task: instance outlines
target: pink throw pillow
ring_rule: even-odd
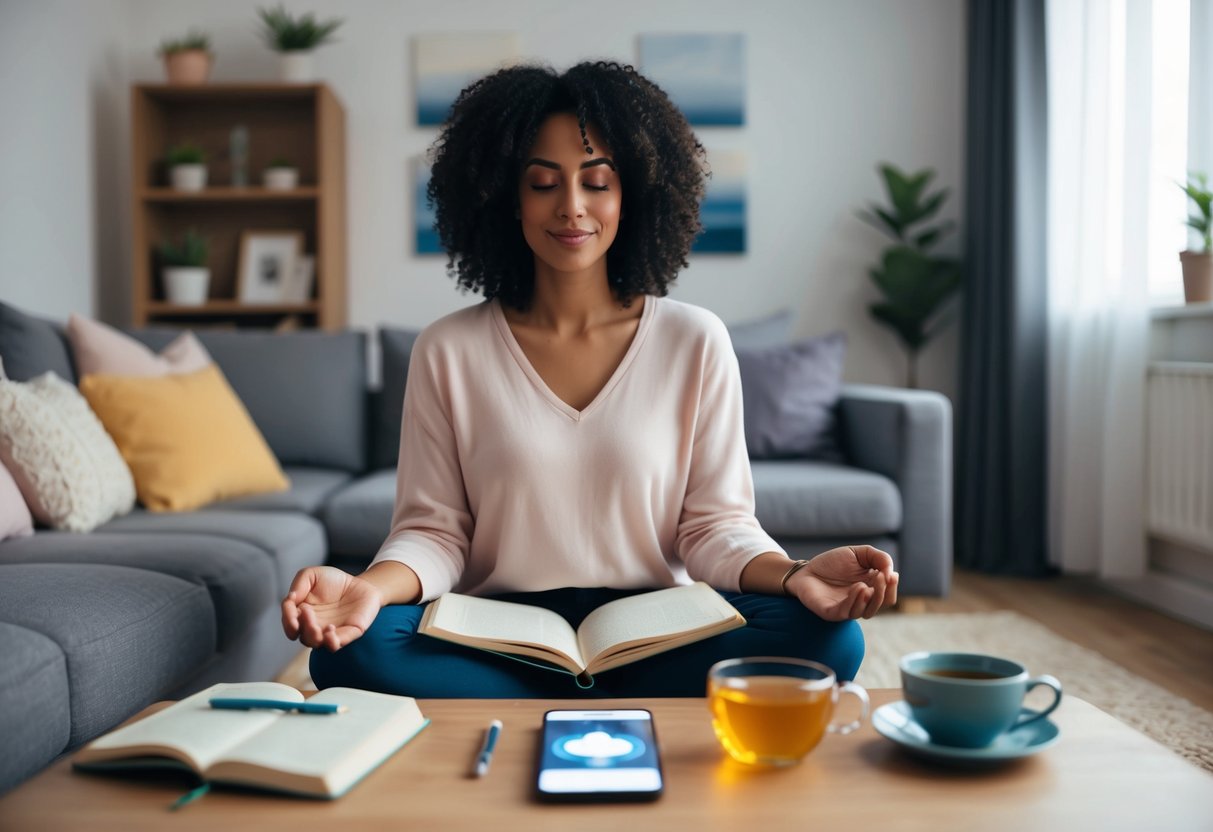
[[[7,538],[24,537],[33,535],[33,522],[31,514],[16,482],[6,467],[0,462],[0,541]]]
[[[158,355],[137,340],[103,323],[72,314],[68,321],[67,332],[73,352],[78,377],[94,374],[151,377],[198,372],[212,363],[211,357],[192,332],[186,331],[170,343]]]

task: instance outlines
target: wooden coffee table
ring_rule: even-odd
[[[175,814],[166,808],[189,787],[188,778],[171,775],[117,777],[75,773],[65,758],[0,800],[0,830],[302,829],[323,832],[351,829],[473,830],[483,832],[518,830],[700,830],[858,829],[1115,830],[1213,830],[1213,776],[1075,696],[1066,698],[1053,717],[1061,730],[1060,742],[1038,754],[992,770],[942,767],[907,756],[869,725],[848,736],[830,736],[799,766],[782,770],[752,771],[726,758],[715,740],[704,699],[557,701],[483,700],[421,700],[420,705],[433,724],[341,799],[329,803],[219,787]],[[533,767],[542,712],[559,707],[648,707],[655,715],[666,779],[666,794],[656,804],[547,806],[532,799]],[[485,727],[495,717],[505,726],[489,775],[479,781],[468,776]],[[872,690],[873,707],[899,699],[899,690]]]

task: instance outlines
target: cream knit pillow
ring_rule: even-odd
[[[129,512],[134,507],[135,489],[130,470],[94,412],[73,385],[48,372],[25,383],[0,378],[0,458],[16,481],[35,519],[58,529],[82,532],[91,530],[115,516]]]

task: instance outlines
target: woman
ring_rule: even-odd
[[[888,554],[868,546],[841,547],[795,564],[754,519],[751,473],[745,447],[737,363],[724,324],[709,312],[665,297],[699,229],[698,206],[704,192],[705,154],[685,120],[660,89],[626,65],[583,63],[560,75],[546,67],[514,67],[488,76],[462,91],[436,145],[429,195],[437,207],[436,225],[459,285],[487,299],[430,325],[414,344],[406,390],[395,509],[390,534],[370,567],[357,577],[327,566],[301,570],[282,605],[284,632],[313,648],[311,674],[319,686],[347,685],[421,697],[546,697],[579,695],[569,676],[415,634],[426,603],[449,590],[545,606],[577,625],[588,612],[617,597],[700,579],[712,585],[749,620],[745,627],[601,674],[591,693],[599,696],[702,695],[707,668],[718,659],[742,655],[798,655],[823,661],[849,680],[862,659],[863,639],[856,621],[895,601],[898,577]]]

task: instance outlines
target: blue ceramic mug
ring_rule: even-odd
[[[980,654],[937,652],[916,652],[901,657],[900,668],[904,696],[913,716],[935,743],[957,747],[978,748],[987,746],[1003,733],[1044,718],[1059,706],[1062,695],[1061,682],[1049,675],[1030,677],[1024,666],[1011,660]],[[1022,704],[1027,691],[1044,684],[1054,690],[1054,699],[1051,705],[1039,713],[1023,709]]]

